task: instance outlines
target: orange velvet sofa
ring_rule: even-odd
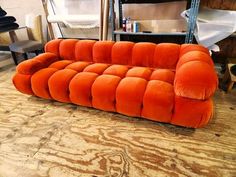
[[[164,43],[158,44],[141,42],[143,43],[123,42],[101,41],[66,39],[57,39],[49,42],[45,45],[45,53],[39,55],[32,59],[24,61],[17,66],[16,73],[13,78],[13,83],[18,91],[23,93],[36,96],[47,99],[53,99],[62,102],[97,108],[101,110],[115,112],[130,116],[146,118],[155,121],[169,123],[181,126],[196,128],[206,125],[213,116],[213,103],[211,98],[218,86],[218,81],[212,60],[207,49],[199,45],[193,44],[185,44],[181,45],[170,43]]]

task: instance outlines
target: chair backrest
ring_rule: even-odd
[[[40,43],[44,43],[43,35],[42,24],[42,16],[40,15],[36,15],[36,16],[32,14],[28,14],[27,16],[26,14],[26,20],[27,32],[30,40],[34,40],[40,42]]]
[[[156,68],[175,69],[179,58],[183,53],[181,53],[181,48],[185,49],[189,45],[182,45],[171,43],[162,43],[158,44],[150,43],[146,42],[136,43],[125,41],[118,42],[108,41],[79,40],[73,39],[58,39],[48,42],[45,46],[45,51],[54,53],[62,59],[66,60],[89,61],[99,63],[106,63],[127,65],[140,66],[144,66]],[[197,45],[198,50],[206,50],[204,47]]]

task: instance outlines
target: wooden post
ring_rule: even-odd
[[[103,14],[104,10],[104,0],[100,0],[100,18],[99,33],[99,39],[100,41],[103,40],[103,16],[104,12]]]
[[[18,38],[16,34],[15,30],[11,30],[10,32],[9,30],[9,35],[12,43],[16,42],[17,40],[18,42]]]
[[[53,30],[52,25],[48,20],[47,18],[49,14],[47,7],[47,0],[42,0],[42,2],[45,14],[48,27],[49,36],[51,40],[56,38],[55,37]]]
[[[104,22],[103,27],[103,37],[102,35],[103,39],[103,40],[107,40],[108,36],[108,30],[109,16],[109,0],[105,0],[104,5],[104,13],[103,18],[104,16],[103,20],[103,24]]]

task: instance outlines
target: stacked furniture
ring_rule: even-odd
[[[8,32],[10,37],[12,41],[16,38],[16,34],[15,34],[14,30],[19,28],[19,26],[16,22],[16,21],[15,17],[11,16],[7,16],[6,10],[5,12],[1,7],[0,5],[0,34],[3,33],[4,35],[4,32]],[[0,50],[3,51],[10,51],[9,46],[5,45],[2,45],[2,42],[0,45]],[[17,63],[16,57],[14,57],[13,55],[13,60],[16,65]],[[8,39],[8,34],[7,37]]]
[[[42,52],[44,40],[43,39],[42,19],[42,16],[40,15],[28,15],[28,20],[26,20],[26,24],[28,24],[24,27],[18,28],[19,29],[25,29],[28,39],[20,40],[16,39],[18,40],[12,41],[12,42],[9,46],[11,53],[16,65],[18,64],[17,58],[17,54],[22,54],[25,60],[28,59],[28,53],[34,53],[37,55],[41,52]]]
[[[15,17],[11,16],[5,16],[7,15],[6,11],[4,11],[0,6],[0,32],[5,32],[11,30],[17,29],[19,26],[16,22],[16,21]]]
[[[194,44],[183,44],[163,43],[159,44],[149,43],[144,43],[101,41],[66,39],[67,40],[57,39],[47,43],[45,47],[45,53],[23,62],[17,66],[13,82],[16,88],[23,93],[36,96],[47,99],[53,99],[62,102],[97,108],[102,110],[121,113],[122,114],[135,117],[141,117],[156,121],[169,123],[182,126],[195,128],[205,126],[213,116],[213,106],[212,97],[218,85],[218,81],[212,60],[207,49],[202,46]]]
[[[42,23],[42,19],[41,15],[35,16],[31,18],[29,18],[30,26],[20,27],[19,29],[19,25],[16,22],[16,21],[15,17],[11,16],[6,16],[7,14],[0,6],[0,33],[3,32],[8,32],[11,40],[11,44],[8,45],[10,46],[0,46],[0,50],[9,51],[10,49],[12,56],[13,60],[16,66],[18,63],[17,54],[22,54],[24,57],[24,59],[28,59],[27,53],[29,53],[34,52],[36,55],[43,50],[43,40]],[[15,31],[20,30],[25,28],[28,36],[28,39],[24,40],[18,40],[18,38]]]

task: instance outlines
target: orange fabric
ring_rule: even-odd
[[[123,41],[121,42],[117,42],[113,45],[112,52],[112,63],[115,64],[127,65],[131,65],[132,63],[131,58],[132,60],[132,52],[134,44],[133,42],[129,42]]]
[[[65,67],[67,69],[72,69],[78,72],[82,72],[85,68],[91,64],[93,64],[89,62],[77,61],[79,62],[74,62],[70,64]]]
[[[150,78],[150,80],[158,80],[170,83],[171,84],[173,84],[175,76],[175,73],[172,71],[168,69],[156,69],[158,70],[154,70],[151,75]]]
[[[45,52],[48,52],[53,53],[57,56],[60,56],[59,51],[59,46],[62,40],[63,39],[54,39],[56,40],[52,40],[46,43],[45,46]]]
[[[166,43],[161,43],[156,46],[154,57],[153,67],[168,69],[175,69],[177,63],[179,58],[180,49],[180,45],[176,44]]]
[[[153,120],[163,122],[170,122],[174,105],[174,98],[175,94],[174,93],[174,89],[172,85],[166,82],[155,80],[153,80],[148,82],[146,90],[144,96],[143,100],[143,104],[142,117],[144,117]]]
[[[95,43],[93,49],[93,61],[97,63],[111,63],[111,54],[112,48],[115,42],[111,41],[99,41]]]
[[[63,39],[65,40],[61,41],[59,48],[59,51],[61,59],[66,60],[75,60],[75,46],[78,41],[79,40],[73,39]]]
[[[192,61],[200,61],[205,62],[212,66],[213,68],[214,66],[214,64],[210,56],[208,56],[210,55],[200,51],[191,51],[183,55],[182,56],[179,60],[178,65],[177,63],[176,70],[177,70],[185,63]]]
[[[68,102],[67,103],[71,102],[69,98],[69,84],[71,80],[77,73],[76,71],[69,69],[64,69],[56,72],[49,78],[48,82],[50,94],[52,98],[58,101],[64,102]]]
[[[12,80],[14,85],[16,89],[22,93],[31,95],[35,95],[34,94],[31,88],[31,75],[28,75],[17,73],[13,76]]]
[[[196,44],[182,44],[180,50],[180,57],[182,56],[186,53],[192,51],[200,51],[205,53],[209,55],[209,50],[206,48],[200,45]]]
[[[16,67],[16,71],[21,74],[30,75],[41,69],[45,67],[41,62],[34,59],[30,59],[28,60],[27,60],[21,63]]]
[[[52,68],[59,69],[57,70],[63,69],[69,65],[74,63],[72,62],[74,61],[68,60],[60,60],[62,61],[58,61],[51,64],[48,68]]]
[[[151,69],[144,67],[134,67],[132,68],[127,72],[126,77],[138,77],[142,78],[146,80],[149,80],[150,76],[152,73]]]
[[[107,111],[116,111],[115,106],[116,102],[115,104],[116,89],[121,79],[120,77],[111,75],[102,75],[97,78],[92,86],[92,103],[93,107],[99,109]]]
[[[90,40],[81,40],[77,42],[75,48],[75,59],[81,61],[93,61],[93,47],[96,41]]]
[[[91,88],[94,82],[98,75],[99,74],[87,72],[80,72],[82,73],[78,73],[71,81],[69,87],[70,95],[70,99],[72,103],[84,106],[92,107],[92,99]]]
[[[48,81],[51,76],[58,70],[54,68],[45,68],[40,70],[33,75],[31,79],[32,89],[35,95],[39,97],[41,97],[47,99],[51,99],[51,97],[49,91]]]
[[[55,54],[51,53],[45,53],[37,56],[33,59],[27,60],[22,62],[18,65],[16,69],[18,73],[29,75],[31,75],[37,71],[43,68],[47,67],[52,63],[58,60],[58,58]]]
[[[177,125],[191,127],[201,127],[207,124],[212,115],[212,103],[211,98],[217,88],[218,81],[212,60],[207,49],[199,45],[191,44],[185,44],[181,45],[168,43],[156,44],[146,42],[141,43],[123,42],[101,41],[66,39],[57,39],[49,42],[45,45],[46,53],[35,57],[19,64],[16,69],[17,72],[12,80],[17,90],[23,93],[34,95],[44,98],[86,106],[93,107],[108,111],[115,111],[127,115],[141,117],[156,121],[165,122],[169,122]]]
[[[136,43],[133,48],[132,59],[132,65],[137,66],[145,66],[152,67],[153,65],[154,54],[156,46],[156,44],[150,43],[145,42],[147,43],[142,42],[144,43]]]
[[[198,61],[192,61],[184,64],[177,70],[174,83],[175,87],[175,91],[176,95],[194,99],[198,99],[203,100],[210,98],[216,90],[217,89],[218,81],[217,76],[213,67],[208,64],[209,63]]]
[[[108,74],[118,76],[122,78],[125,77],[126,74],[129,68],[127,67],[129,66],[119,65],[112,65],[108,67],[103,73],[104,74]]]
[[[140,117],[141,115],[142,105],[143,97],[147,83],[147,82],[145,79],[133,77],[127,77],[123,79],[122,79],[119,84],[116,91],[116,108],[117,112],[130,116],[135,116]]]
[[[35,57],[34,56],[34,60],[36,60],[44,64],[45,66],[46,67],[47,67],[54,62],[58,61],[59,59],[60,58],[53,53],[44,53],[39,55]]]
[[[185,98],[177,96],[175,98],[175,107],[171,123],[177,125],[188,127],[196,128],[201,127],[206,124],[207,124],[210,119],[211,119],[213,112],[213,107],[212,100],[210,99],[204,101]]]
[[[86,72],[93,72],[98,74],[102,74],[105,70],[105,69],[109,67],[109,65],[108,64],[98,63],[94,63],[96,64],[92,64],[88,66],[83,70]]]

